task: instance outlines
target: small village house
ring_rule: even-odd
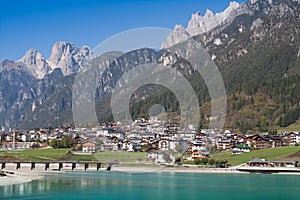
[[[96,144],[93,142],[86,142],[82,144],[82,152],[89,153],[95,153],[96,151]]]
[[[235,145],[237,146],[233,146],[232,151],[233,154],[241,154],[250,152],[250,146],[245,145],[247,146],[241,145]]]
[[[229,150],[233,147],[234,143],[231,138],[227,139],[219,139],[217,143],[217,149],[220,150]]]
[[[192,160],[199,158],[199,159],[208,158],[210,154],[210,153],[204,150],[194,150],[192,153]]]

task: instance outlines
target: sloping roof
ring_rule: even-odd
[[[238,146],[234,146],[233,148],[244,149],[250,149],[250,147],[249,146],[237,145]]]
[[[193,154],[198,154],[196,153],[200,154],[199,153],[205,156],[208,156],[210,153],[204,150],[197,150],[197,149],[193,151]]]
[[[278,135],[268,135],[269,138],[273,140],[282,140],[282,137]]]
[[[267,162],[259,158],[253,158],[252,160],[247,163],[267,163]]]
[[[221,143],[231,143],[232,141],[230,138],[228,139],[222,139],[217,142]]]
[[[299,162],[297,161],[267,161],[257,158],[253,158],[252,160],[247,163],[249,164],[253,163],[262,164],[269,164],[273,163],[280,164],[291,164],[297,166],[295,165]]]
[[[95,143],[91,142],[85,142],[87,143],[83,143],[82,146],[85,147],[94,147],[97,145]]]

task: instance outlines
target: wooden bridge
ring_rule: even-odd
[[[1,168],[1,169],[5,169],[7,164],[15,164],[17,170],[20,169],[22,164],[30,164],[31,171],[32,170],[34,170],[36,166],[36,164],[41,164],[45,165],[44,169],[47,170],[50,168],[50,164],[58,164],[58,169],[56,170],[62,170],[64,165],[67,166],[67,165],[70,166],[71,164],[71,169],[74,170],[75,170],[77,165],[79,165],[79,164],[84,166],[84,170],[86,170],[88,169],[90,165],[95,165],[97,170],[101,169],[101,165],[107,165],[109,166],[105,169],[109,171],[114,164],[120,164],[117,162],[110,162],[90,161],[6,161],[0,160]]]

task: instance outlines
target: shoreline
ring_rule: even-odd
[[[132,173],[138,173],[157,172],[182,173],[209,173],[232,174],[245,174],[245,172],[241,172],[237,170],[235,169],[237,168],[211,168],[191,167],[188,168],[184,167],[169,167],[161,166],[145,167],[133,166],[128,167],[124,166],[117,166],[112,168],[112,171],[116,171]]]
[[[38,172],[31,173],[25,172],[15,172],[14,170],[14,174],[6,174],[6,176],[0,177],[0,187],[3,186],[19,184],[30,182],[34,180],[42,179],[45,176]]]
[[[191,167],[183,167],[185,166],[177,167],[155,166],[126,166],[118,165],[112,167],[112,172],[139,173],[161,173],[159,172],[168,173],[191,173],[214,174],[250,174],[252,173],[237,170],[237,167],[225,168],[213,168]],[[56,166],[53,166],[47,171],[44,170],[43,166],[38,166],[33,170],[30,169],[30,165],[24,165],[18,170],[16,170],[15,165],[11,164],[1,171],[5,172],[6,176],[0,177],[0,187],[30,182],[34,180],[42,179],[48,175],[58,175],[65,172],[72,172],[70,167],[68,165],[60,171],[57,170]],[[80,166],[75,170],[73,172],[85,172],[97,171],[96,167],[91,167],[84,171],[84,166]],[[106,171],[106,168],[102,168],[98,171]],[[277,173],[280,174],[290,174],[288,173]]]
[[[31,170],[30,165],[26,164],[22,165],[22,168],[21,168],[17,170],[15,164],[7,164],[7,165],[4,170],[3,168],[1,171],[5,173],[7,175],[5,176],[0,177],[0,187],[3,186],[18,184],[26,183],[35,180],[44,178],[44,177],[47,173],[47,171],[41,170],[44,168],[39,167],[35,170]]]
[[[57,170],[56,166],[52,166],[49,170],[45,171],[42,165],[37,167],[33,170],[30,169],[30,165],[22,165],[21,169],[16,169],[14,164],[11,164],[1,171],[5,172],[6,176],[0,177],[0,187],[30,182],[34,180],[42,179],[48,175],[58,175],[65,172],[72,172],[70,167],[66,166],[60,171]],[[149,167],[147,166],[123,166],[117,165],[119,166],[113,166],[111,171],[114,172],[140,173],[162,172],[167,173],[218,173],[223,174],[227,173],[234,174],[242,174],[245,172],[240,172],[233,168],[205,168],[193,167],[189,168],[183,167],[176,167],[154,166]],[[75,170],[73,172],[85,172],[84,166],[80,166]],[[86,170],[87,172],[92,171],[97,171],[95,167],[91,167]],[[103,168],[98,171],[107,171]]]

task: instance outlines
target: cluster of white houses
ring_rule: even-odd
[[[19,149],[40,148],[48,146],[51,140],[61,140],[66,137],[70,138],[74,147],[81,146],[80,151],[84,153],[93,153],[99,151],[126,151],[130,152],[139,151],[148,151],[148,157],[159,160],[166,156],[166,152],[185,154],[191,159],[209,157],[208,146],[213,147],[219,150],[230,150],[236,154],[249,152],[253,148],[257,149],[300,144],[300,133],[283,133],[279,135],[258,134],[252,135],[237,134],[227,130],[222,132],[214,130],[204,130],[198,131],[192,128],[181,130],[178,124],[166,124],[156,118],[150,118],[149,120],[139,119],[132,122],[127,122],[107,123],[97,127],[91,128],[62,127],[53,130],[43,129],[27,131],[17,130],[0,132],[1,150]]]

